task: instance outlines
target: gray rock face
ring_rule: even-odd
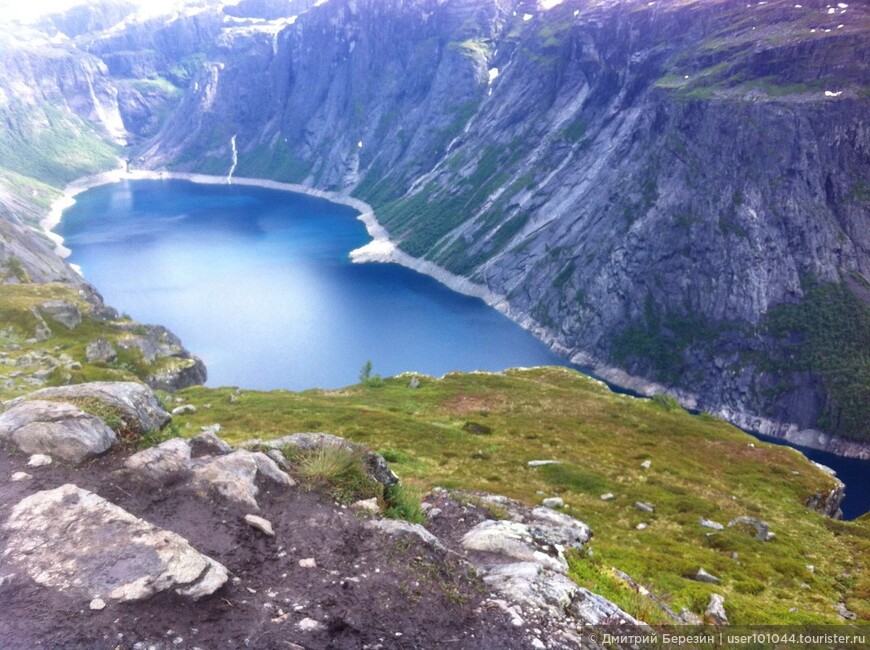
[[[173,590],[194,600],[213,593],[227,581],[227,571],[223,566],[192,548],[185,539],[174,533],[157,528],[98,496],[70,483],[56,489],[33,494],[16,505],[3,527],[10,537],[7,546],[10,560],[38,584],[79,595],[85,604],[96,596],[104,600],[125,601],[141,600],[159,592]]]
[[[14,444],[22,451],[28,454],[44,454],[65,462],[77,464],[104,452],[113,446],[117,440],[116,433],[100,419],[70,404],[39,400],[28,400],[16,404],[0,414],[0,439]]]
[[[138,432],[146,432],[160,429],[170,420],[170,416],[149,387],[133,382],[91,382],[67,386],[47,388],[39,390],[6,403],[11,406],[35,399],[68,400],[96,400],[116,411],[124,421],[125,427]]]
[[[472,527],[461,539],[461,545],[469,560],[483,577],[484,581],[512,606],[508,608],[513,617],[522,612],[546,623],[554,635],[551,642],[558,642],[555,647],[582,647],[582,639],[576,633],[577,626],[619,623],[629,626],[641,626],[638,621],[609,601],[580,587],[566,576],[568,566],[563,553],[568,548],[580,549],[593,535],[587,525],[564,513],[544,507],[529,510],[512,500],[494,495],[471,494],[483,505],[493,504],[506,512],[510,520],[485,520]],[[523,624],[518,616],[517,624]]]
[[[86,358],[88,362],[93,362],[97,361],[108,362],[114,361],[117,357],[117,353],[110,343],[106,339],[100,338],[90,342],[86,348]]]
[[[82,318],[81,312],[76,304],[65,301],[56,300],[43,303],[40,307],[40,311],[45,314],[58,323],[71,330],[78,326],[81,322]]]
[[[274,461],[263,453],[239,450],[224,454],[221,444],[210,443],[208,448],[217,450],[220,454],[192,457],[192,444],[185,440],[176,438],[167,441],[155,447],[138,452],[125,461],[125,470],[135,480],[144,480],[158,485],[169,482],[187,481],[192,489],[205,498],[217,496],[255,510],[260,510],[256,498],[259,491],[255,481],[260,477],[286,489],[296,484]],[[195,446],[202,450],[202,440]]]

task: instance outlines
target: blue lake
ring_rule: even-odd
[[[95,188],[79,195],[56,229],[72,252],[69,261],[80,266],[85,277],[100,290],[109,304],[141,321],[166,325],[207,364],[210,386],[234,385],[252,389],[337,388],[356,383],[361,365],[372,359],[375,371],[385,376],[412,370],[436,376],[452,370],[502,370],[514,366],[571,365],[526,331],[478,299],[457,294],[428,277],[394,264],[352,264],[347,253],[371,240],[353,209],[303,195],[246,186],[206,185],[176,180],[128,181]],[[849,519],[870,510],[870,463],[803,449],[809,457],[833,467],[849,487],[842,507]]]
[[[100,290],[109,304],[140,321],[165,325],[207,364],[209,386],[235,385],[253,389],[337,388],[358,382],[359,369],[370,358],[377,373],[387,376],[410,370],[438,376],[452,370],[501,370],[515,366],[567,364],[533,336],[478,299],[457,294],[427,276],[394,264],[353,264],[347,253],[371,241],[355,210],[304,195],[246,186],[206,185],[170,179],[166,181],[128,181],[95,188],[79,195],[57,229],[72,252],[69,261],[80,266],[85,277]]]

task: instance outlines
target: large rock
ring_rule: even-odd
[[[191,442],[177,438],[169,440],[157,446],[134,454],[125,461],[125,471],[134,479],[147,481],[157,485],[186,481],[193,490],[205,498],[219,497],[255,510],[259,510],[257,480],[261,478],[286,489],[296,484],[275,462],[264,453],[241,450],[224,453],[224,443],[213,433],[198,442],[194,447],[201,451],[203,442],[209,442],[209,447],[217,454],[194,457]]]
[[[115,432],[101,419],[85,412],[71,404],[40,400],[28,400],[15,404],[0,415],[0,439],[14,444],[22,451],[28,454],[44,454],[65,462],[80,463],[106,451],[118,441]]]
[[[159,592],[171,590],[194,599],[213,593],[227,581],[227,571],[222,565],[200,553],[179,535],[153,526],[97,495],[67,483],[59,488],[30,495],[15,506],[3,529],[9,534],[6,557],[38,584],[61,591],[74,593],[87,602],[96,597],[106,600],[125,601],[141,600]]]
[[[55,321],[72,330],[80,324],[82,319],[81,313],[77,305],[70,302],[59,300],[54,300],[41,304],[40,311],[47,315]]]
[[[381,455],[371,451],[362,446],[335,435],[324,433],[311,433],[305,432],[293,434],[267,441],[255,440],[250,441],[244,446],[254,446],[280,450],[289,447],[294,447],[304,450],[312,450],[330,446],[344,447],[362,453],[368,474],[385,487],[391,487],[399,482],[399,478],[389,467],[387,462]]]
[[[67,386],[47,388],[39,390],[6,403],[8,407],[30,400],[68,401],[73,402],[95,400],[114,410],[123,421],[124,428],[139,432],[158,430],[168,423],[171,417],[149,387],[135,382],[91,382]]]
[[[117,353],[110,343],[105,338],[98,338],[87,345],[85,353],[88,362],[110,362],[116,360]]]
[[[567,562],[561,552],[553,547],[535,539],[529,526],[522,523],[507,521],[486,520],[477,525],[465,534],[462,540],[462,547],[468,551],[500,555],[513,561],[537,563],[543,567],[559,573],[567,573]]]

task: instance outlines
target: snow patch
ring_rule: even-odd
[[[544,10],[548,10],[563,3],[564,0],[540,0],[539,7]]]
[[[496,67],[494,67],[489,69],[488,74],[489,83],[492,84],[499,75],[499,69]]]
[[[534,15],[530,14],[524,14],[522,18],[524,22],[526,22],[532,19]]]
[[[837,92],[827,90],[823,94],[827,97],[839,97],[842,93],[844,91],[835,91]]]

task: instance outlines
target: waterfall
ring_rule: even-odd
[[[227,184],[231,184],[232,180],[232,176],[236,168],[238,161],[238,153],[236,145],[236,140],[237,134],[232,136],[230,142],[232,153],[232,164],[228,173],[227,178]]]

